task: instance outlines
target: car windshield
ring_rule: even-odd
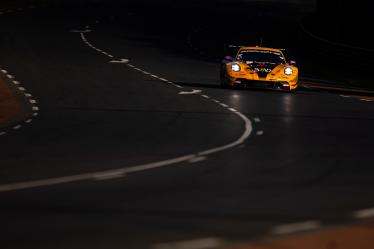
[[[263,50],[244,50],[240,51],[237,57],[237,60],[242,61],[249,63],[258,62],[264,62],[269,63],[280,64],[285,63],[285,60],[282,54],[278,52],[269,51]]]

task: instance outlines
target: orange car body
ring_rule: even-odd
[[[298,78],[299,72],[297,67],[292,63],[288,63],[281,49],[279,49],[260,47],[240,47],[234,59],[222,61],[221,70],[221,85],[225,87],[260,87],[276,89],[283,89],[291,91],[295,91],[298,86]]]

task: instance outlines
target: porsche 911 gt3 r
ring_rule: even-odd
[[[221,81],[221,85],[224,87],[256,87],[276,89],[283,89],[291,91],[295,91],[298,86],[298,69],[293,62],[288,63],[286,60],[284,55],[280,49],[267,48],[263,47],[240,47],[235,58],[226,56],[224,61],[222,62],[220,75]]]

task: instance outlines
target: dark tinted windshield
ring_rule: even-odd
[[[249,63],[258,62],[264,62],[268,63],[281,64],[285,63],[285,59],[283,57],[281,53],[271,51],[253,50],[241,50],[237,57],[237,60]]]

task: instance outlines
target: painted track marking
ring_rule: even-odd
[[[290,224],[281,225],[273,227],[271,233],[277,235],[283,235],[306,231],[313,230],[320,228],[322,225],[320,221],[307,221],[303,222]]]
[[[21,129],[25,124],[29,124],[34,120],[29,117],[32,116],[34,117],[37,116],[37,111],[39,111],[39,107],[35,104],[38,102],[34,99],[28,99],[29,104],[30,103],[32,112],[30,116],[26,117],[25,120],[6,129],[10,130],[9,131],[13,130],[13,131]],[[2,69],[0,67],[0,72],[9,79],[10,79],[13,84],[15,85],[17,90],[24,95],[25,98],[31,98],[32,96],[31,94],[26,92],[26,88],[21,86],[21,83],[17,80],[16,80],[14,75],[10,74],[9,74],[8,70]],[[1,136],[8,134],[9,132],[1,130],[0,133]]]

